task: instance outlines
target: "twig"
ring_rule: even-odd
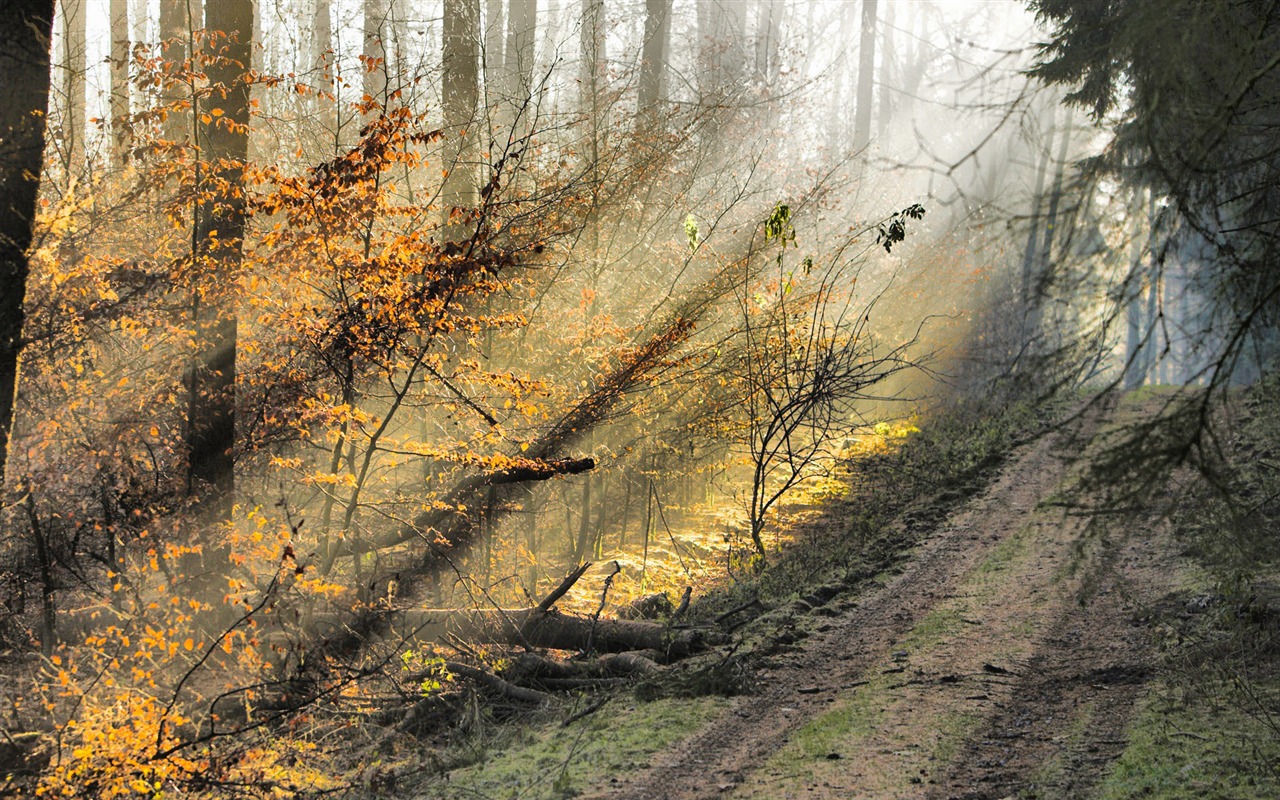
[[[717,624],[722,624],[731,617],[738,613],[761,605],[759,598],[754,598],[749,601],[734,607],[716,617],[714,621]]]
[[[593,702],[584,709],[569,716],[561,724],[561,728],[566,728],[573,723],[594,713],[608,703],[611,698],[611,695],[605,695]]]
[[[591,562],[584,562],[566,577],[559,586],[545,597],[537,606],[538,613],[546,613],[562,596],[566,594],[588,569],[592,566]]]
[[[603,611],[607,601],[607,595],[611,586],[613,578],[621,572],[621,567],[615,559],[612,563],[613,569],[605,579],[603,586],[599,605],[592,617],[592,622],[584,652],[590,652],[593,646],[595,629],[600,616]]]
[[[687,586],[684,591],[677,607],[670,617],[671,621],[677,619],[687,612],[690,604],[692,590],[691,586]]]

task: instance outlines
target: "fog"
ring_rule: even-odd
[[[180,265],[192,236],[192,199],[209,139],[200,59],[182,71],[183,37],[203,47],[199,14],[129,3],[130,77],[111,57],[110,5],[86,1],[83,42],[63,13],[54,29],[54,82],[44,195],[72,232],[54,232],[32,319],[54,331],[81,307],[62,293],[69,282],[117,293],[121,273],[160,279],[166,288],[103,325],[29,349],[28,396],[57,397],[69,347],[111,401],[86,401],[79,438],[111,437],[105,465],[69,470],[66,480],[104,484],[117,494],[145,485],[152,511],[199,490],[179,446],[195,427],[181,399],[203,331],[177,312],[193,289],[206,309],[238,318],[236,401],[233,536],[273,530],[278,544],[258,556],[278,559],[283,548],[343,587],[338,603],[370,602],[420,572],[423,542],[449,566],[426,586],[432,603],[509,602],[535,596],[577,559],[622,562],[614,599],[717,580],[769,557],[794,525],[778,514],[840,473],[843,453],[885,438],[886,422],[905,430],[943,402],[1012,387],[1019,363],[1075,343],[1037,340],[1035,333],[1109,319],[1106,286],[1079,292],[1068,310],[1047,301],[1078,249],[1066,234],[1106,192],[1081,194],[1072,164],[1102,143],[1026,73],[1043,32],[1020,2],[483,2],[456,6],[398,0],[261,0],[254,18],[247,182],[251,215],[233,285]],[[319,210],[291,202],[334,176],[366,165],[360,192]],[[589,457],[590,472],[507,486],[489,477]],[[430,298],[412,287],[439,286],[460,251],[484,269]],[[46,447],[16,468],[30,474],[65,467]],[[222,552],[223,532],[179,535]],[[17,428],[29,442],[48,434],[34,415]],[[127,150],[114,138],[127,122],[112,97],[128,96]],[[181,34],[156,49],[162,22]],[[810,392],[834,368],[837,389]],[[67,54],[83,47],[83,82]],[[1130,234],[1090,227],[1095,238]]]

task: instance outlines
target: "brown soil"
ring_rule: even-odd
[[[818,611],[825,615],[813,634],[762,663],[759,691],[736,699],[725,713],[678,746],[658,753],[642,771],[613,777],[607,786],[586,796],[638,800],[715,797],[768,798],[981,798],[1082,796],[1124,746],[1124,728],[1151,669],[1152,649],[1140,610],[1167,592],[1174,570],[1158,522],[1100,534],[1092,518],[1046,503],[1071,475],[1065,456],[1078,454],[1100,425],[1097,414],[1078,422],[1073,430],[1046,436],[1016,452],[994,484],[944,521],[899,573],[855,600],[840,595]]]

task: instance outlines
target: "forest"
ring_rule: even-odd
[[[1280,797],[1280,249],[1280,5],[1270,0],[0,0],[0,794],[17,797],[370,798],[1205,798]]]

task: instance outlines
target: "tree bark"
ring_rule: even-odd
[[[1048,131],[1035,176],[1036,183],[1031,199],[1031,211],[1028,237],[1024,252],[1021,274],[1021,297],[1025,314],[1037,300],[1034,296],[1038,279],[1038,257],[1041,251],[1039,243],[1041,206],[1044,200],[1044,194],[1049,162],[1053,146],[1055,131],[1052,124]]]
[[[504,55],[506,28],[506,13],[505,0],[486,0],[485,7],[484,42],[484,54],[485,78],[488,91],[492,93],[495,86],[499,84],[504,71],[505,60]]]
[[[79,176],[84,169],[85,152],[84,147],[86,106],[85,99],[86,52],[86,19],[84,0],[60,0],[59,27],[62,35],[63,55],[62,61],[63,73],[64,114],[62,118],[63,154],[67,182]]]
[[[389,0],[364,0],[363,31],[363,53],[366,59],[363,65],[363,90],[365,95],[379,102],[385,102],[387,83],[387,52],[385,44],[390,37],[389,20]]]
[[[200,26],[203,18],[200,0],[160,0],[159,35],[164,47],[163,59],[169,64],[166,84],[161,93],[161,100],[166,110],[162,128],[162,138],[168,141],[181,141],[189,135],[189,117],[180,104],[190,99],[188,87],[182,82],[181,73],[188,58],[192,31]]]
[[[1130,390],[1139,388],[1146,380],[1141,370],[1141,354],[1146,334],[1143,313],[1145,281],[1141,275],[1142,257],[1145,249],[1140,224],[1144,212],[1143,189],[1134,189],[1129,210],[1130,227],[1129,231],[1130,245],[1129,274],[1125,283],[1126,333],[1124,387]]]
[[[525,102],[531,94],[535,56],[535,41],[537,6],[537,0],[510,0],[508,11],[505,63],[505,67],[509,74],[508,99],[517,106]]]
[[[442,54],[443,61],[444,151],[444,167],[447,171],[442,192],[445,240],[456,241],[465,238],[466,228],[454,218],[457,210],[473,208],[477,204],[478,182],[476,175],[477,109],[479,97],[479,0],[445,0],[444,7]]]
[[[122,165],[127,159],[129,144],[130,87],[129,83],[130,43],[128,0],[110,0],[109,8],[111,37],[110,60],[111,89],[110,110],[112,141],[112,161],[114,165]]]
[[[894,62],[893,35],[896,4],[890,1],[886,7],[881,45],[881,64],[879,76],[879,111],[877,123],[878,136],[883,137],[886,131],[892,115],[894,80],[892,73]]]
[[[245,222],[245,201],[241,186],[248,153],[249,85],[244,77],[250,63],[254,14],[252,0],[221,0],[208,6],[208,30],[224,34],[207,39],[211,62],[206,70],[211,86],[202,114],[202,158],[214,182],[208,197],[197,208],[195,231],[196,255],[203,268],[199,277],[208,283],[208,292],[198,291],[194,303],[199,352],[189,376],[188,447],[188,490],[203,493],[201,505],[215,519],[230,519],[234,488],[233,449],[235,438],[235,396],[237,321],[233,306],[235,274],[241,263]]]
[[[612,653],[651,650],[676,658],[687,656],[706,645],[706,633],[690,629],[673,630],[660,623],[635,620],[622,620],[563,614],[553,610],[544,611],[537,607],[518,609],[412,609],[390,612],[391,629],[410,640],[422,642],[441,641],[451,637],[467,642],[501,644],[510,646],[564,650],[583,650],[590,646],[595,652]]]
[[[660,116],[660,104],[665,98],[665,78],[670,32],[670,23],[672,0],[645,0],[645,21],[639,82],[638,109],[642,123],[655,126]]]
[[[1070,105],[1063,104],[1061,109],[1062,121],[1058,131],[1058,153],[1056,158],[1054,180],[1050,193],[1044,228],[1044,238],[1041,265],[1048,266],[1052,261],[1055,242],[1058,238],[1058,212],[1062,197],[1068,156],[1070,151],[1071,129],[1073,122],[1073,110]]]
[[[772,88],[780,74],[781,22],[783,11],[778,0],[757,0],[756,55],[756,68],[757,78],[763,86]]]
[[[877,0],[863,0],[862,11],[862,23],[859,56],[858,82],[854,138],[855,153],[864,153],[869,146],[872,116],[875,52],[875,30],[877,22]]]
[[[312,33],[311,38],[310,66],[320,74],[329,69],[332,56],[333,43],[332,39],[331,0],[314,0]]]
[[[32,240],[32,228],[43,161],[50,78],[50,50],[54,12],[54,0],[6,0],[0,4],[0,86],[0,486],[3,480],[13,415],[24,314],[25,288],[29,270],[27,252]]]

